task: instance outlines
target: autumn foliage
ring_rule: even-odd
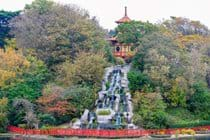
[[[43,90],[43,94],[37,101],[37,102],[40,106],[42,111],[47,113],[61,115],[67,114],[69,110],[71,113],[69,106],[70,108],[70,104],[69,104],[66,99],[62,98],[62,94],[63,90],[61,87],[51,85],[47,88],[49,89],[45,89]]]
[[[21,74],[26,67],[27,69],[30,65],[30,64],[23,55],[17,52],[12,48],[8,48],[7,50],[0,49],[0,61],[1,59],[0,68],[0,87],[4,86],[6,81],[11,78],[17,77],[16,76],[17,74]]]

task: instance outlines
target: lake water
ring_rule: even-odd
[[[180,138],[180,140],[210,140],[210,136],[199,136],[201,137],[196,136],[198,137],[185,138]]]

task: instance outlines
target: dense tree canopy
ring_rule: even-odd
[[[41,127],[45,127],[45,125],[56,125],[68,122],[75,117],[80,117],[85,108],[92,107],[94,104],[96,93],[100,88],[100,84],[104,73],[104,68],[108,65],[107,61],[114,62],[115,60],[112,55],[108,44],[105,39],[106,32],[100,26],[95,18],[91,18],[86,10],[80,8],[75,5],[64,5],[45,0],[34,0],[31,5],[26,5],[24,9],[19,16],[14,17],[12,20],[4,22],[8,27],[12,27],[10,32],[16,37],[12,39],[8,36],[0,37],[0,39],[5,40],[7,44],[4,50],[0,50],[0,57],[2,61],[0,65],[0,97],[6,97],[8,101],[8,113],[9,123],[15,125],[26,128],[37,128],[39,122]],[[7,123],[6,120],[4,124],[0,122],[0,124],[6,128]],[[7,112],[2,116],[2,120],[6,118]]]
[[[129,44],[131,43],[135,45],[139,45],[139,39],[143,37],[145,35],[153,31],[157,30],[156,26],[155,26],[152,24],[148,22],[146,23],[138,21],[131,21],[131,22],[120,24],[116,29],[116,33],[114,34],[116,34],[119,41],[119,42]]]
[[[0,58],[3,63],[0,63],[0,88],[5,86],[9,81],[8,80],[15,77],[19,74],[22,74],[23,71],[30,66],[29,60],[28,62],[25,57],[24,57],[19,53],[17,53],[14,49],[10,48],[7,48],[5,52],[3,49],[0,49]]]
[[[8,117],[7,119],[8,115],[7,117],[8,111],[8,99],[6,98],[0,98],[0,132],[5,132],[6,128],[8,124]]]
[[[136,92],[133,97],[134,101],[134,106],[136,114],[134,121],[139,125],[144,127],[145,128],[160,128],[165,127],[166,123],[166,115],[164,111],[166,107],[164,103],[160,94],[158,93],[142,93]]]
[[[20,12],[19,11],[17,12],[13,12],[5,11],[1,10],[0,13],[0,48],[3,48],[5,44],[6,44],[5,39],[10,39],[14,36],[9,33],[10,31],[9,21],[16,16],[19,15]]]
[[[209,107],[210,102],[208,99],[210,95],[209,89],[205,86],[209,83],[209,57],[208,52],[210,45],[210,40],[209,31],[207,27],[196,21],[190,21],[189,19],[173,17],[170,21],[169,19],[156,27],[160,30],[155,30],[137,39],[139,43],[137,48],[137,52],[132,61],[132,68],[128,75],[128,78],[130,82],[130,88],[134,94],[134,98],[137,98],[136,92],[141,92],[139,96],[149,96],[150,92],[160,93],[162,102],[167,105],[167,108],[157,112],[156,114],[162,114],[163,122],[157,122],[156,118],[154,117],[150,119],[146,118],[142,112],[148,108],[147,105],[143,106],[144,102],[148,102],[146,98],[141,97],[142,107],[137,106],[134,113],[141,118],[138,122],[140,126],[146,126],[152,128],[156,127],[160,124],[165,124],[159,127],[168,127],[168,122],[178,125],[182,125],[178,123],[184,123],[187,127],[187,123],[195,123],[197,119],[209,120],[209,111],[205,110]],[[188,119],[180,121],[173,119],[176,117],[182,119],[180,116],[172,111],[166,112],[169,110],[174,110],[178,108],[194,118],[194,122]],[[156,124],[153,126],[150,124]],[[156,107],[158,110],[158,105]]]
[[[180,33],[184,35],[186,35],[197,34],[206,36],[209,35],[210,31],[209,33],[208,27],[204,25],[198,21],[193,21],[186,18],[178,17],[173,17],[172,15],[171,20],[167,20],[163,22],[163,25],[166,26],[166,27],[174,32]]]
[[[77,58],[75,59],[74,63],[70,63],[69,61],[65,62],[60,66],[58,68],[59,75],[58,77],[58,81],[62,83],[63,85],[70,86],[76,84],[84,85],[88,85],[96,88],[100,88],[100,84],[102,80],[104,72],[104,69],[107,65],[107,63],[103,55],[98,54],[84,53],[79,53]]]
[[[35,50],[36,56],[44,61],[49,65],[54,65],[52,64],[63,62],[67,59],[71,59],[74,58],[77,52],[82,50],[85,51],[98,51],[105,46],[105,41],[104,39],[105,33],[101,27],[100,27],[95,19],[91,19],[87,11],[78,7],[74,5],[63,5],[55,3],[51,1],[43,0],[35,0],[32,4],[27,6],[22,14],[14,19],[12,23],[13,30],[12,30],[15,35],[17,42],[17,46],[21,48],[31,48]]]
[[[0,11],[0,47],[4,46],[4,49],[0,49],[0,132],[5,130],[8,124],[16,125],[25,128],[36,128],[40,127],[45,128],[70,122],[75,117],[79,118],[86,108],[93,110],[97,93],[100,89],[104,73],[104,68],[115,63],[123,65],[125,61],[121,58],[114,58],[112,54],[112,50],[106,40],[106,31],[100,26],[95,18],[91,18],[86,10],[80,8],[74,5],[64,5],[46,0],[34,0],[31,5],[26,5],[24,9],[19,16],[19,12],[14,12]],[[210,100],[210,38],[209,29],[204,25],[197,21],[192,21],[185,18],[173,17],[161,23],[153,24],[146,22],[135,21],[120,24],[114,31],[110,31],[110,34],[115,35],[120,42],[126,44],[132,44],[135,49],[136,53],[131,62],[131,68],[128,74],[129,84],[133,99],[134,111],[134,123],[140,127],[147,128],[159,128],[179,126],[192,126],[199,125],[201,121],[210,124],[210,114],[209,110]]]

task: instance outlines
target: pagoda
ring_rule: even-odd
[[[111,43],[113,47],[114,45],[113,54],[115,57],[120,57],[124,59],[131,57],[132,52],[131,49],[132,44],[127,44],[118,42],[117,36],[117,35],[110,38],[109,39],[109,40]],[[127,7],[125,7],[125,12],[124,17],[123,17],[120,19],[115,22],[119,25],[120,24],[131,22],[131,20],[127,15]]]

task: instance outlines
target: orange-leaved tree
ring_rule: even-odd
[[[7,81],[11,78],[17,77],[16,76],[17,74],[21,74],[25,68],[28,68],[30,64],[26,59],[21,53],[16,51],[12,48],[7,48],[6,50],[0,49],[0,61],[1,59],[0,68],[0,87],[1,87],[5,86],[6,82]]]
[[[74,111],[73,107],[72,109],[70,103],[64,98],[62,92],[63,94],[64,89],[58,86],[54,85],[47,85],[44,89],[42,93],[42,95],[37,101],[39,104],[42,112],[48,113],[56,116],[59,115],[65,115]]]

